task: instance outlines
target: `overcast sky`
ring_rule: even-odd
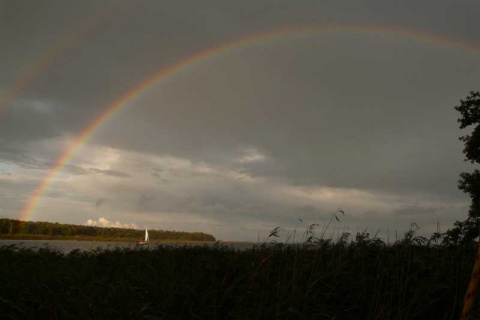
[[[34,221],[125,226],[140,228],[207,232],[222,240],[262,241],[274,227],[302,231],[313,222],[325,226],[340,209],[346,213],[330,224],[327,234],[336,238],[338,232],[366,230],[385,236],[404,233],[414,221],[421,227],[419,233],[428,235],[437,230],[437,222],[442,232],[467,216],[470,199],[456,187],[460,172],[475,168],[464,162],[455,106],[473,90],[480,90],[480,3],[476,1],[287,1],[283,0],[227,1],[34,1],[0,0],[0,217],[19,219],[22,209],[57,160],[88,125],[121,96],[155,74],[195,54],[255,34],[296,26],[347,25],[351,27],[324,32],[299,33],[264,39],[210,55],[161,80],[103,124],[56,176],[29,218]],[[411,29],[410,35],[391,30]],[[353,26],[369,25],[371,31]],[[454,43],[468,43],[471,49]]]

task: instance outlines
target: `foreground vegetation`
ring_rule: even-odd
[[[144,230],[129,229],[125,228],[103,227],[63,224],[47,222],[39,222],[15,220],[13,219],[0,218],[0,239],[49,240],[57,240],[55,239],[68,240],[97,241],[138,241],[144,238]],[[201,232],[185,232],[179,231],[149,230],[149,235],[150,241],[166,241],[170,240],[183,241],[215,241],[215,236]]]
[[[75,251],[65,254],[46,248],[35,250],[9,246],[0,247],[0,309],[6,318],[19,319],[30,319],[41,316],[52,319],[458,319],[475,257],[475,246],[466,244],[448,244],[415,236],[411,231],[400,241],[390,246],[366,233],[360,233],[350,242],[346,233],[335,242],[316,238],[310,228],[302,245],[289,245],[274,243],[276,232],[272,232],[269,242],[249,250],[237,251],[219,244],[208,247],[172,247],[160,246],[154,249],[132,249],[98,250],[87,252]]]

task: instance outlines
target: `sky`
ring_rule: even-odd
[[[0,0],[0,217],[77,224],[205,232],[225,241],[264,241],[274,227],[280,227],[282,237],[299,236],[310,224],[318,223],[318,233],[335,238],[342,232],[368,231],[390,241],[417,224],[419,234],[426,235],[452,227],[454,221],[466,219],[471,200],[457,188],[460,172],[473,170],[475,166],[464,162],[455,106],[473,90],[480,90],[480,26],[478,1],[296,1],[274,0],[236,1],[211,0],[201,1],[46,1]]]

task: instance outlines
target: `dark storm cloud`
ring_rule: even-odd
[[[107,197],[109,206],[115,207],[115,197],[125,179],[88,179],[99,176],[128,178],[128,188],[118,193],[124,211],[142,211],[149,215],[163,213],[200,215],[249,229],[240,221],[273,223],[293,221],[299,217],[330,217],[337,205],[279,196],[272,191],[281,184],[294,188],[325,186],[345,191],[352,190],[370,191],[387,203],[392,195],[403,197],[389,212],[406,222],[411,214],[418,213],[416,217],[443,214],[449,200],[457,207],[449,217],[463,213],[458,205],[468,200],[457,188],[458,173],[472,169],[463,162],[454,106],[471,90],[478,89],[480,66],[479,52],[387,33],[348,32],[333,35],[285,37],[235,49],[203,60],[164,80],[104,124],[88,142],[90,146],[111,148],[129,152],[140,159],[137,167],[89,154],[82,159],[72,159],[62,171],[73,175],[68,196],[100,209]],[[45,173],[68,148],[64,141],[71,141],[108,106],[151,75],[191,55],[250,34],[295,25],[353,24],[384,25],[427,32],[476,44],[480,22],[476,15],[480,6],[474,1],[399,2],[389,1],[253,1],[231,2],[209,0],[146,2],[118,1],[8,1],[0,4],[0,86],[2,94],[25,79],[25,85],[0,113],[0,164],[15,165],[19,171],[3,178],[25,179],[25,172]],[[28,197],[39,178],[26,181],[3,180],[3,190],[9,190],[9,199],[4,195],[0,203],[11,201],[8,215],[25,200],[16,194]],[[189,165],[145,166],[144,155],[177,157]],[[102,196],[76,194],[73,184],[87,192],[96,187],[92,180],[105,182]],[[423,206],[402,206],[412,194],[434,200]],[[366,211],[379,220],[381,208],[363,208],[358,216],[366,217]],[[250,177],[268,180],[264,186],[241,185]],[[355,217],[355,222],[363,226],[374,220]],[[154,183],[150,185],[137,175],[143,171]],[[235,172],[235,179],[224,177],[230,170]],[[203,164],[208,171],[190,167]],[[110,161],[107,167],[96,164]]]
[[[305,1],[270,1],[227,3],[217,1],[195,2],[165,2],[143,6],[120,1],[90,2],[70,2],[44,1],[40,4],[28,4],[28,11],[22,1],[4,4],[1,32],[8,45],[0,57],[0,86],[7,88],[26,70],[43,61],[42,57],[49,56],[53,48],[73,37],[78,37],[78,43],[74,42],[34,78],[26,89],[7,108],[8,112],[0,118],[0,136],[6,136],[18,143],[60,136],[66,133],[76,134],[117,97],[152,73],[174,63],[183,57],[244,35],[261,30],[270,30],[287,25],[343,23],[395,24],[443,33],[452,37],[469,38],[469,32],[476,29],[477,19],[467,19],[476,11],[471,8],[474,4],[469,1],[453,6],[451,1],[438,1],[434,9],[428,3],[416,3],[415,9],[408,5],[395,3],[348,2],[324,3]],[[21,107],[26,96],[32,101],[51,105],[52,112],[41,114],[32,108]],[[85,19],[95,25],[102,22],[86,36],[80,37],[75,33],[85,33],[80,27]]]
[[[46,138],[51,138],[56,136],[55,131],[56,123],[53,109],[45,103],[32,101],[16,101],[13,106],[4,112],[0,118],[0,141],[4,144],[21,144]]]
[[[228,3],[218,1],[186,2],[169,1],[144,5],[133,4],[127,1],[73,2],[44,1],[40,4],[28,4],[29,11],[20,0],[5,5],[2,33],[9,43],[8,50],[2,50],[2,67],[4,78],[0,78],[0,84],[8,87],[19,73],[39,61],[39,57],[47,56],[51,50],[72,37],[78,37],[78,44],[74,42],[56,58],[52,64],[32,81],[24,95],[39,99],[52,99],[70,112],[81,110],[78,114],[64,114],[65,119],[83,124],[120,94],[142,80],[153,71],[169,65],[188,55],[259,30],[269,30],[288,25],[343,23],[395,24],[442,33],[455,37],[474,30],[477,19],[467,19],[475,10],[471,10],[472,2],[454,6],[448,1],[436,1],[435,11],[428,3],[416,3],[415,9],[406,4],[359,2],[320,3],[308,1],[268,1]],[[85,31],[78,27],[85,20],[101,25],[83,37],[76,35]],[[81,128],[70,127],[63,130],[77,130]]]
[[[114,118],[122,132],[114,130],[98,138],[119,147],[154,153],[162,152],[198,161],[229,165],[257,176],[288,178],[294,184],[317,184],[335,187],[356,188],[407,194],[421,192],[452,197],[462,197],[456,186],[459,172],[470,167],[462,162],[461,145],[456,138],[460,135],[453,108],[461,97],[479,80],[480,62],[478,55],[430,43],[415,42],[412,46],[407,39],[392,39],[386,36],[377,40],[364,36],[344,36],[328,38],[297,39],[264,47],[260,52],[253,49],[244,49],[205,65],[196,72],[177,77],[143,100],[126,110],[124,119]],[[234,157],[243,149],[253,147],[265,156],[266,160],[249,163],[234,163]],[[142,133],[132,128],[142,126]]]

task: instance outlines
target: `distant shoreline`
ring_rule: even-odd
[[[53,236],[41,235],[19,234],[0,234],[0,240],[48,240],[79,241],[89,241],[93,242],[97,241],[108,242],[130,242],[135,243],[140,241],[143,239],[125,238],[116,238],[96,237],[74,236]],[[214,243],[217,241],[201,241],[178,239],[166,239],[162,240],[151,240],[150,243],[170,243],[174,242],[181,243]]]
[[[40,222],[15,220],[6,218],[0,218],[0,239],[29,240],[62,240],[85,241],[124,242],[139,242],[146,238],[146,231],[136,229],[132,229],[109,227],[104,227],[81,225],[64,224],[49,222]],[[197,231],[192,232],[161,230],[148,229],[150,242],[191,242],[195,243],[204,242],[215,242],[215,236]]]

